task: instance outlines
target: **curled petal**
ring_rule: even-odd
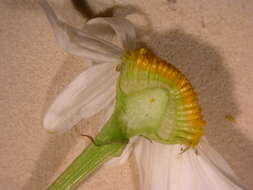
[[[132,23],[126,19],[122,18],[110,17],[106,17],[108,18],[96,18],[92,19],[87,23],[90,24],[102,24],[111,26],[113,30],[114,30],[118,37],[120,42],[125,50],[134,50],[136,47],[136,34],[135,29]]]
[[[108,41],[112,41],[113,37],[115,34],[114,30],[108,25],[104,24],[97,24],[87,23],[87,25],[86,23],[82,29],[82,31],[84,31],[85,32],[93,35],[100,39],[102,39]]]
[[[139,137],[132,137],[134,138],[130,138],[129,142],[126,147],[122,153],[119,157],[113,157],[112,159],[105,163],[105,166],[109,166],[121,165],[125,163],[127,161],[133,150],[136,142],[138,138]],[[108,120],[109,120],[113,113],[116,101],[115,102],[115,98],[106,109],[105,112],[105,113],[100,122],[99,130],[103,129],[102,128]]]
[[[104,114],[100,119],[100,123],[98,127],[99,130],[101,130],[109,119],[110,119],[114,111],[116,101],[114,98],[105,109],[105,113]]]
[[[46,0],[39,0],[40,4],[45,12],[51,25],[52,25],[55,36],[60,46],[70,53],[81,57],[100,62],[118,62],[122,53],[122,49],[113,44],[109,42],[99,38],[88,31],[92,29],[87,29],[87,31],[83,30],[79,30],[59,20],[52,9],[49,5]],[[108,31],[108,26],[107,29],[106,30],[104,26],[103,29]]]
[[[115,157],[113,158],[104,165],[109,166],[121,165],[125,163],[127,161],[133,150],[136,142],[137,142],[138,138],[139,137],[132,137],[134,138],[130,138],[129,142],[123,152],[119,157]]]
[[[116,81],[118,74],[115,70],[115,64],[109,64],[105,63],[103,64],[98,64],[94,66],[89,68],[82,73],[72,82],[63,90],[50,107],[44,118],[44,128],[52,132],[63,132],[69,129],[79,122],[82,118],[86,118],[91,116],[95,114],[101,110],[107,107],[112,102],[115,97]]]
[[[217,152],[213,150],[207,142],[203,141],[198,148],[198,152],[197,153],[192,149],[186,151],[182,154],[180,145],[167,145],[156,143],[151,143],[143,138],[135,149],[135,154],[141,178],[141,189],[146,190],[197,190],[243,190],[237,183],[237,179],[232,170],[224,160]]]

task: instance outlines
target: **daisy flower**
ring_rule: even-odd
[[[94,140],[53,183],[47,190],[69,190],[75,187],[98,167],[110,160],[114,163],[122,163],[127,159],[131,152],[134,152],[140,175],[141,190],[243,190],[237,183],[237,178],[229,166],[219,154],[211,148],[206,139],[202,137],[204,123],[200,110],[196,95],[190,83],[183,74],[170,64],[154,55],[150,50],[144,48],[136,49],[136,36],[134,26],[126,19],[113,17],[101,18],[95,18],[88,21],[82,30],[77,29],[59,20],[46,0],[41,0],[40,3],[44,10],[53,29],[58,44],[69,53],[91,60],[95,63],[79,75],[62,92],[55,100],[46,113],[44,120],[44,128],[51,132],[58,132],[62,133],[70,129],[82,119],[89,117],[106,108],[107,114],[104,119],[104,126]],[[115,33],[120,43],[120,47],[111,42]]]

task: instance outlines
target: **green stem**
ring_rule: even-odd
[[[94,144],[89,145],[72,163],[54,182],[54,183],[49,186],[47,190],[71,190],[76,186],[83,180],[98,167],[111,158],[120,155],[124,149],[128,141],[122,134],[120,128],[116,125],[118,125],[117,119],[110,119],[106,125],[98,135],[96,138],[96,142],[100,143],[100,147]]]

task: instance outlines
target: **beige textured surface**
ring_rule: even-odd
[[[241,178],[241,182],[250,189],[253,185],[253,132],[252,125],[253,63],[253,0],[227,0],[222,1],[216,0],[191,0],[187,1],[179,0],[154,0],[117,0],[99,4],[94,1],[93,6],[98,10],[115,5],[132,5],[127,9],[137,11],[127,17],[138,26],[139,40],[155,51],[161,57],[171,62],[186,74],[199,94],[200,101],[208,124],[206,131],[209,140],[231,165],[235,171]],[[9,190],[41,190],[60,173],[83,148],[88,141],[80,137],[77,131],[81,130],[91,134],[95,134],[96,118],[81,122],[76,129],[62,136],[47,134],[42,128],[42,117],[50,103],[63,87],[85,68],[85,61],[67,54],[57,47],[50,27],[44,15],[34,0],[0,0],[0,7],[0,131],[0,189]],[[99,170],[77,189],[88,190],[119,190],[138,189],[138,177],[133,159],[123,166],[110,168],[103,168]],[[58,0],[54,5],[59,15],[76,26],[82,26],[83,19],[66,2]],[[228,113],[235,117],[237,123],[233,123],[225,118]],[[125,14],[123,10],[119,10],[117,14],[121,15]]]

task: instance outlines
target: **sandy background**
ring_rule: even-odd
[[[115,6],[114,15],[121,16],[127,16],[137,27],[139,39],[143,44],[155,51],[158,55],[174,64],[186,74],[199,94],[199,98],[207,121],[206,134],[213,145],[231,165],[243,184],[250,189],[253,185],[253,132],[252,125],[253,63],[253,0],[222,0],[188,0],[154,0],[119,0],[103,2],[104,1],[92,0],[91,7],[96,13]],[[79,73],[85,69],[86,61],[66,53],[56,45],[51,28],[42,11],[34,0],[0,0],[0,189],[9,190],[43,190],[80,152],[87,145],[88,141],[79,135],[80,131],[94,135],[100,114],[96,117],[80,122],[76,129],[61,136],[51,135],[44,131],[42,127],[42,121],[43,115],[55,96]],[[138,178],[133,157],[123,166],[109,168],[104,166],[76,189],[82,190],[138,190]],[[51,2],[60,17],[77,27],[81,27],[86,20],[72,6],[70,2],[57,0]],[[225,118],[228,114],[233,116],[237,122],[232,122]]]

